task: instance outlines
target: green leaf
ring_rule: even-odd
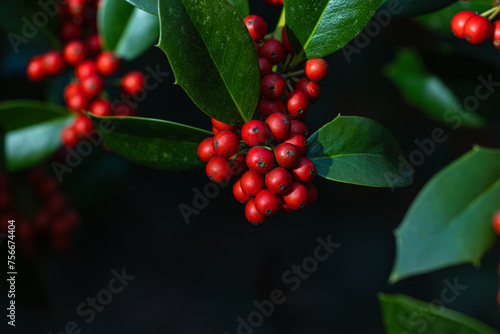
[[[403,177],[399,171],[403,166],[397,158],[402,155],[398,144],[390,132],[377,122],[363,117],[339,116],[318,130],[308,138],[309,148],[307,157],[315,163],[318,175],[334,181],[377,187],[403,187],[412,183],[412,175]]]
[[[0,130],[4,131],[5,153],[5,158],[4,167],[9,171],[15,171],[31,167],[51,156],[61,145],[60,138],[60,134],[62,127],[72,120],[74,116],[68,112],[65,108],[53,104],[29,100],[11,100],[0,103]]]
[[[103,0],[100,5],[98,12],[98,28],[101,36],[102,36],[105,49],[112,50],[121,58],[128,60],[132,60],[140,55],[158,41],[159,33],[159,24],[158,17],[137,8],[122,0]]]
[[[125,0],[138,8],[148,12],[157,16],[158,14],[158,9],[157,0]],[[249,7],[248,0],[227,0],[240,14],[243,18],[249,15]]]
[[[424,302],[402,294],[390,295],[380,293],[378,297],[381,305],[383,320],[388,334],[430,333],[431,334],[437,333],[442,334],[498,334],[497,331],[481,322],[464,314],[442,306]]]
[[[422,15],[437,11],[457,1],[458,0],[384,0],[380,7],[380,11],[385,10],[390,12],[392,16],[397,17],[410,17]]]
[[[248,0],[228,0],[230,4],[234,5],[233,6],[243,18],[244,18],[249,15],[249,7]]]
[[[286,0],[285,5],[285,13],[288,38],[296,54],[304,52],[306,58],[323,57],[332,53],[341,48],[359,34],[371,19],[380,4],[380,0],[320,0],[316,1],[304,0]]]
[[[260,90],[260,74],[256,50],[250,36],[242,19],[231,5],[225,1],[216,0],[196,1],[181,0],[159,1],[161,33],[159,46],[166,54],[176,78],[176,83],[182,87],[198,107],[211,117],[228,124],[235,125],[241,125],[251,119],[258,101]]]
[[[197,155],[197,147],[203,139],[213,136],[211,132],[177,123],[162,120],[136,117],[98,117],[90,114],[96,128],[100,130],[105,144],[118,154],[136,163],[158,169],[177,171],[193,169],[204,165]]]
[[[412,275],[420,274],[454,265],[466,263],[478,264],[480,259],[493,244],[495,240],[495,236],[491,226],[491,217],[498,208],[498,199],[500,195],[500,151],[476,147],[456,160],[436,174],[424,187],[411,205],[401,224],[395,232],[397,247],[396,258],[390,280],[395,282]]]

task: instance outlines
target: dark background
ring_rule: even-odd
[[[16,329],[6,328],[3,314],[0,332],[31,333],[60,333],[68,321],[75,321],[83,333],[237,333],[238,317],[246,318],[256,309],[252,302],[266,300],[273,289],[283,289],[286,299],[253,333],[384,333],[377,293],[404,293],[425,301],[439,299],[447,281],[457,280],[468,288],[448,307],[463,312],[488,324],[499,326],[496,296],[498,285],[498,246],[487,254],[479,268],[463,265],[412,278],[390,285],[388,279],[395,256],[395,242],[392,232],[402,220],[407,209],[423,185],[440,169],[478,144],[489,147],[499,147],[498,115],[493,116],[490,126],[482,130],[454,129],[433,121],[406,103],[393,85],[383,74],[383,67],[393,59],[398,48],[408,45],[419,49],[429,68],[447,75],[454,83],[475,83],[477,75],[498,74],[498,52],[489,45],[473,46],[449,36],[439,37],[424,30],[410,20],[395,20],[348,64],[341,50],[327,58],[331,67],[330,76],[322,82],[323,97],[309,112],[307,124],[311,133],[339,114],[365,116],[380,122],[392,132],[401,145],[406,158],[416,147],[414,140],[428,138],[435,127],[442,127],[448,137],[417,169],[413,186],[395,191],[336,183],[319,178],[314,181],[320,196],[315,206],[290,215],[277,215],[258,227],[248,224],[244,216],[244,206],[235,201],[229,188],[224,190],[186,224],[177,208],[181,202],[192,206],[194,188],[202,191],[208,180],[203,170],[174,173],[154,170],[136,165],[99,148],[70,174],[66,175],[62,186],[70,196],[73,205],[82,212],[83,222],[73,235],[74,243],[70,251],[62,253],[41,249],[35,259],[18,260]],[[60,93],[68,77],[45,84],[28,82],[24,75],[24,66],[30,56],[44,51],[33,46],[26,47],[21,54],[11,55],[5,38],[3,44],[0,95],[2,100],[16,98],[47,99],[47,91],[56,91],[48,99],[62,103]],[[210,129],[210,121],[189,99],[171,75],[140,104],[141,115],[171,120]],[[312,255],[319,238],[328,238],[342,245],[294,291],[280,279],[283,273]],[[122,270],[135,277],[88,325],[76,312],[76,306],[108,286],[113,270]],[[161,64],[162,69],[170,72],[166,57],[159,49],[153,48],[134,62],[126,64],[123,71]],[[251,12],[266,17],[272,30],[280,10],[267,8],[258,0],[251,3]],[[498,111],[498,95],[481,105],[482,112]],[[444,55],[434,51],[443,44],[457,51]],[[0,294],[0,308],[6,312],[6,292]],[[0,291],[7,291],[3,269],[0,278]],[[24,173],[14,173],[13,179],[23,178]],[[15,198],[19,204],[27,199]]]

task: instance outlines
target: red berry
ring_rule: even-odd
[[[101,39],[99,35],[98,34],[95,34],[88,36],[85,41],[85,46],[88,54],[92,56],[96,55],[100,52],[101,48]]]
[[[256,41],[263,39],[267,32],[267,25],[265,21],[260,16],[254,15],[248,15],[244,20],[244,22],[253,40]]]
[[[65,62],[71,65],[75,65],[84,60],[86,56],[86,51],[85,46],[83,42],[79,40],[74,40],[70,42],[64,47],[63,54],[63,55]]]
[[[276,167],[268,173],[267,172],[265,179],[265,183],[268,189],[272,192],[279,195],[283,194],[288,191],[291,186],[292,182],[292,177],[288,170],[284,168],[280,167]]]
[[[290,134],[294,134],[293,133],[297,134],[301,134],[305,136],[306,138],[308,135],[308,130],[306,126],[303,122],[296,120],[292,120],[291,123],[291,127]]]
[[[227,181],[231,178],[232,174],[231,169],[231,165],[228,159],[219,156],[215,156],[209,160],[206,166],[206,172],[209,179],[214,182],[218,183],[222,183]]]
[[[67,41],[77,39],[81,37],[82,35],[82,28],[78,25],[71,21],[65,21],[62,25],[60,30],[61,32],[61,38],[65,41]]]
[[[264,122],[257,120],[251,120],[245,124],[242,128],[241,133],[242,138],[245,143],[250,146],[259,146],[264,144],[268,141],[269,137],[269,130],[267,126]]]
[[[79,137],[88,137],[90,133],[94,128],[94,126],[92,122],[89,118],[84,115],[80,115],[75,121],[74,126],[75,131],[81,136]]]
[[[288,137],[291,129],[291,125],[290,120],[287,116],[281,113],[273,113],[267,118],[265,122],[268,126],[270,130],[273,139],[280,141]]]
[[[306,94],[298,90],[294,90],[287,95],[286,100],[287,105],[287,109],[290,114],[295,116],[299,116],[306,113],[309,107],[309,99]]]
[[[123,76],[123,77],[121,81],[122,87],[124,91],[128,94],[132,95],[136,95],[140,93],[143,90],[145,78],[143,73],[139,71],[133,71]]]
[[[263,175],[253,170],[248,170],[240,179],[240,183],[243,193],[247,196],[254,199],[258,192],[264,188],[265,184],[265,180]]]
[[[118,71],[120,65],[120,61],[118,57],[114,53],[110,51],[102,51],[97,57],[95,62],[96,64],[97,71],[101,74],[105,76],[110,76],[114,74]]]
[[[290,52],[292,52],[292,49],[289,43],[288,36],[287,38],[286,26],[283,26],[282,31],[282,38],[283,44],[286,50]]]
[[[108,116],[112,115],[112,109],[111,104],[108,100],[99,98],[93,101],[90,106],[89,111],[93,114],[97,116]]]
[[[485,17],[478,15],[474,15],[467,21],[465,25],[464,30],[465,37],[468,42],[472,44],[478,44],[482,43],[486,41],[490,38],[492,30],[492,26],[490,21]]]
[[[307,77],[311,80],[315,81],[319,81],[325,78],[329,73],[329,67],[327,61],[322,58],[314,58],[308,60],[305,65],[305,73]]]
[[[251,223],[256,225],[261,224],[265,221],[267,217],[261,214],[256,208],[254,199],[250,199],[252,200],[248,201],[245,207],[245,215],[248,221]]]
[[[492,44],[495,48],[500,48],[500,20],[498,20],[493,23],[493,28],[492,26],[493,31],[491,35],[491,39],[490,40]]]
[[[213,148],[216,154],[222,157],[228,158],[232,156],[238,152],[239,146],[239,138],[234,132],[227,130],[219,131],[213,138]]]
[[[245,195],[242,190],[241,185],[241,179],[239,179],[234,183],[233,188],[233,194],[236,200],[240,202],[241,203],[247,203],[251,198]]]
[[[257,109],[259,114],[261,118],[265,120],[268,116],[274,113],[283,113],[284,111],[284,102],[280,99],[261,99],[258,104]]]
[[[464,40],[465,36],[464,29],[465,25],[470,18],[476,14],[472,11],[466,10],[468,11],[462,11],[456,14],[453,18],[451,22],[451,29],[456,36],[457,37]]]
[[[293,182],[289,190],[283,195],[283,199],[286,205],[292,210],[298,210],[305,207],[308,202],[308,189],[303,183]]]
[[[275,147],[274,152],[276,161],[278,165],[284,168],[291,168],[295,166],[298,162],[300,155],[299,150],[293,144],[287,143],[282,143]]]
[[[103,80],[100,76],[96,75],[91,75],[93,76],[89,76],[82,80],[81,85],[82,88],[86,95],[91,99],[96,97],[100,94],[102,90],[104,85],[104,81]]]
[[[271,99],[275,99],[279,98],[285,94],[286,90],[286,84],[284,79],[280,75],[276,74],[269,74],[262,78],[260,90],[261,94],[264,98]]]
[[[319,84],[306,78],[302,78],[297,82],[296,89],[300,91],[301,91],[307,95],[311,104],[313,104],[317,102],[321,96],[321,89]]]
[[[284,214],[288,214],[293,213],[293,210],[290,209],[284,202],[285,201],[281,201],[283,202],[282,204],[282,208],[281,206],[280,212]]]
[[[216,156],[216,154],[213,148],[213,137],[211,137],[204,139],[199,145],[197,151],[197,153],[199,157],[203,162],[208,163],[212,157]]]
[[[52,76],[59,75],[64,71],[65,67],[65,66],[64,60],[60,52],[56,51],[50,51],[43,55],[43,68],[45,73]]]
[[[27,76],[29,80],[34,81],[40,81],[44,79],[45,77],[44,67],[43,62],[43,58],[39,56],[34,56],[29,62],[27,66]]]
[[[80,112],[87,109],[89,105],[89,100],[87,96],[83,93],[76,93],[67,99],[66,102],[68,109],[78,112]]]
[[[211,118],[211,120],[213,127],[219,131],[228,130],[236,130],[237,128],[237,126],[233,126],[219,121],[213,118]]]
[[[266,173],[272,169],[274,165],[274,156],[272,152],[266,148],[262,147],[254,147],[249,150],[247,154],[246,161],[247,165],[250,169],[260,173]]]
[[[293,180],[298,182],[307,183],[311,182],[316,176],[316,168],[314,163],[309,159],[301,156],[296,166],[291,169],[290,173]]]
[[[286,51],[282,43],[275,39],[271,39],[264,42],[261,46],[260,51],[260,55],[268,60],[272,64],[277,64],[281,63],[284,59],[286,55]]]
[[[255,200],[255,206],[258,212],[266,216],[270,216],[278,213],[281,207],[281,198],[277,195],[266,189],[263,189],[256,195]]]
[[[492,223],[494,230],[499,237],[500,235],[500,211],[498,211],[493,215],[492,219]]]
[[[260,57],[258,58],[259,62],[260,73],[261,77],[263,77],[268,74],[271,74],[272,72],[272,66],[270,62],[265,58]]]
[[[318,195],[318,193],[316,187],[311,183],[307,183],[306,186],[308,190],[308,198],[307,202],[306,207],[310,206],[316,202]]]
[[[77,94],[84,94],[84,93],[81,87],[78,83],[68,83],[64,89],[63,94],[65,100],[67,100],[71,97]]]
[[[293,133],[289,135],[289,137],[283,142],[292,144],[296,147],[300,154],[302,156],[306,154],[308,149],[307,144],[307,140],[305,136],[301,134]]]
[[[63,144],[67,146],[74,147],[78,144],[79,138],[79,136],[77,132],[74,128],[74,127],[70,125],[63,128],[61,134],[61,139]]]
[[[81,81],[90,76],[97,75],[97,69],[95,64],[94,61],[90,60],[86,60],[81,62],[76,66],[75,70],[75,74],[77,78]]]
[[[263,0],[263,2],[267,5],[272,7],[276,7],[282,5],[283,5],[283,0]]]
[[[85,0],[68,0],[67,5],[68,10],[71,15],[74,16],[82,15],[85,8]]]

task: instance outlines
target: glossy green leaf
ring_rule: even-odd
[[[307,157],[315,163],[318,175],[334,181],[377,187],[403,187],[412,183],[412,175],[406,176],[400,172],[402,166],[398,158],[402,155],[398,144],[390,132],[377,122],[363,117],[339,116],[311,135],[308,140],[309,146]]]
[[[243,18],[244,18],[249,15],[249,5],[248,0],[228,0],[228,2],[234,6],[234,7],[242,17]]]
[[[395,232],[397,247],[396,258],[390,280],[395,282],[407,277],[459,264],[470,263],[477,264],[486,251],[492,246],[495,240],[495,236],[491,226],[491,217],[498,208],[500,193],[500,151],[476,147],[456,160],[436,174],[424,187],[412,203],[401,224]]]
[[[49,157],[61,146],[60,133],[63,126],[72,120],[74,116],[68,112],[65,108],[53,104],[29,100],[11,100],[0,103],[0,131],[4,132],[5,152],[5,160],[3,164],[8,171],[15,171],[31,167]]]
[[[396,58],[385,70],[386,75],[392,80],[408,102],[419,109],[432,118],[443,123],[449,123],[451,118],[459,118],[462,120],[461,125],[469,127],[480,127],[485,125],[485,121],[481,116],[462,107],[458,99],[450,88],[438,77],[427,71],[422,61],[414,50],[407,49],[401,49]]]
[[[380,11],[388,11],[392,16],[397,17],[412,17],[427,14],[441,9],[457,1],[458,0],[383,0],[380,7]]]
[[[176,78],[176,83],[182,87],[198,107],[211,117],[228,124],[235,125],[240,125],[251,119],[258,101],[260,88],[260,74],[257,56],[254,45],[243,21],[233,7],[226,1],[214,0],[198,1],[178,0],[172,0],[159,2],[161,31],[159,47],[166,53]]]
[[[286,0],[285,5],[287,32],[291,44],[296,54],[303,52],[305,53],[306,58],[322,57],[330,54],[341,48],[359,34],[371,19],[380,4],[380,0],[320,0],[316,1],[304,0]]]
[[[135,7],[123,0],[103,0],[100,5],[98,12],[98,28],[101,36],[102,36],[105,49],[112,50],[121,58],[128,60],[132,60],[140,55],[149,48],[157,43],[159,35],[159,24],[158,17]]]
[[[159,169],[177,171],[193,169],[204,165],[197,155],[197,147],[202,140],[214,134],[207,131],[177,123],[162,120],[136,117],[97,117],[91,115],[95,126],[100,130],[105,144],[118,154],[136,163],[150,167]]]
[[[386,328],[387,334],[408,334],[412,333],[445,334],[499,334],[496,330],[479,321],[464,314],[445,307],[439,304],[428,303],[400,294],[395,295],[379,294],[378,298],[381,304],[383,320]],[[450,298],[456,298],[456,296],[452,296],[452,291],[449,292]]]
[[[157,0],[125,0],[137,7],[154,15],[158,15],[158,9]],[[249,7],[248,0],[228,0],[229,3],[235,7],[235,8],[240,14],[243,18],[249,15]]]

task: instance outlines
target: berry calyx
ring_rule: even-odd
[[[264,42],[261,46],[260,51],[260,55],[266,59],[272,64],[277,64],[281,63],[284,59],[286,55],[286,51],[282,43],[275,39],[271,39]]]
[[[316,174],[316,168],[314,163],[309,159],[304,157],[300,157],[297,164],[290,172],[293,180],[304,183],[309,183],[315,178]]]
[[[494,22],[492,26],[492,32],[490,40],[492,44],[495,48],[500,49],[500,20],[498,20]]]
[[[305,65],[305,73],[308,78],[313,81],[318,81],[322,80],[328,76],[329,72],[329,66],[327,61],[322,58],[312,58],[307,61]]]
[[[298,150],[300,155],[303,156],[307,153],[308,148],[307,144],[307,140],[305,136],[301,134],[293,133],[291,133],[287,139],[283,142],[293,144],[297,149]]]
[[[262,78],[260,92],[263,97],[269,99],[277,99],[284,95],[286,91],[286,83],[284,79],[280,75],[276,74],[268,74]]]
[[[94,98],[98,96],[101,92],[103,88],[104,84],[104,82],[100,76],[96,75],[91,75],[82,80],[81,85],[82,89],[89,98]]]
[[[240,185],[243,193],[247,196],[254,199],[258,192],[264,188],[265,184],[265,179],[263,175],[259,173],[252,170],[249,170],[243,174],[243,175],[240,179]]]
[[[464,27],[467,22],[472,16],[476,15],[473,11],[465,10],[467,11],[462,11],[456,14],[453,18],[451,22],[451,29],[455,36],[461,39],[464,39],[465,37]]]
[[[207,163],[212,158],[217,155],[213,148],[213,137],[211,137],[203,140],[199,145],[197,149],[197,153],[199,157],[203,162]]]
[[[227,181],[231,178],[232,174],[230,161],[227,159],[219,156],[215,156],[210,159],[206,166],[206,172],[209,179],[214,182],[218,183],[222,183]]]
[[[273,139],[280,141],[288,137],[291,129],[291,123],[289,118],[285,115],[281,113],[273,113],[267,118],[265,122],[269,128]]]
[[[251,223],[256,225],[264,223],[267,217],[260,213],[257,209],[255,205],[255,201],[256,200],[252,199],[247,202],[247,203],[245,207],[245,215],[248,221]]]
[[[249,150],[247,154],[246,161],[247,165],[250,169],[263,174],[269,172],[273,168],[274,162],[274,156],[272,152],[268,149],[263,147],[254,147]]]
[[[74,40],[70,42],[64,47],[63,53],[63,57],[66,63],[70,65],[75,65],[84,60],[86,56],[86,52],[85,45],[82,41],[78,40]]]
[[[275,147],[274,153],[276,162],[280,167],[287,168],[292,168],[297,164],[300,157],[300,154],[297,148],[293,144],[289,143],[282,143]]]
[[[260,16],[256,15],[250,15],[244,18],[244,22],[249,32],[252,39],[252,40],[257,41],[263,39],[267,32],[267,25],[265,21]]]
[[[306,94],[299,90],[294,90],[288,94],[286,98],[287,104],[287,109],[290,114],[294,116],[299,116],[307,112],[309,105],[309,99]]]
[[[228,158],[232,156],[238,152],[239,144],[239,138],[234,132],[227,130],[219,131],[213,138],[213,148],[216,154],[222,157]]]
[[[288,170],[284,168],[280,167],[276,167],[272,170],[266,174],[265,181],[266,187],[272,192],[279,195],[283,194],[288,191],[292,184],[292,177]]]
[[[269,130],[266,124],[259,120],[251,120],[244,125],[241,130],[241,135],[244,142],[251,147],[255,146],[259,146],[264,144],[268,141],[269,137]]]
[[[267,189],[263,189],[256,195],[255,200],[255,206],[258,212],[265,216],[270,216],[278,213],[282,205],[281,198],[277,195]]]
[[[464,32],[465,38],[469,43],[474,44],[480,44],[486,41],[490,38],[492,30],[492,26],[490,21],[485,17],[478,15],[474,15],[467,21],[464,27]]]
[[[305,136],[306,138],[308,135],[308,130],[306,126],[303,122],[296,120],[292,120],[291,123],[291,127],[290,134],[294,134],[293,133],[297,134],[301,134]]]
[[[292,210],[298,210],[303,208],[307,205],[308,201],[308,191],[307,187],[303,184],[298,182],[293,182],[289,190],[283,195],[283,199],[286,205]]]

